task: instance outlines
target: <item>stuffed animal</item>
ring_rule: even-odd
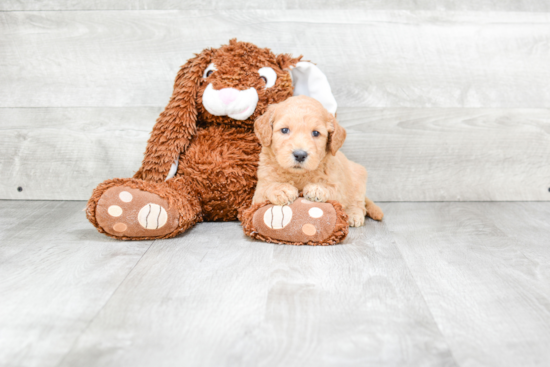
[[[260,48],[250,43],[231,40],[229,44],[216,49],[205,49],[182,66],[176,78],[173,93],[167,106],[157,120],[147,145],[142,165],[132,178],[110,179],[97,186],[88,202],[86,210],[87,218],[100,232],[117,239],[134,240],[172,238],[200,221],[228,221],[237,219],[239,213],[250,207],[255,186],[260,146],[253,129],[254,120],[265,112],[269,104],[281,102],[293,95],[304,94],[319,100],[333,115],[336,111],[336,104],[326,77],[314,64],[301,61],[301,57],[294,58],[287,54],[274,55],[268,48]],[[335,224],[346,215],[334,203]],[[293,236],[271,233],[270,239],[286,241]],[[304,243],[297,237],[295,244]],[[298,227],[306,223],[296,222]]]

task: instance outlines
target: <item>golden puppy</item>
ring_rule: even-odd
[[[341,203],[349,218],[349,224],[356,227],[364,224],[365,215],[380,221],[383,217],[383,211],[366,196],[367,171],[362,166],[347,159],[344,154],[338,151],[345,139],[346,133],[333,116],[315,99],[304,96],[290,98],[283,102],[269,106],[266,112],[255,121],[255,132],[262,145],[257,186],[253,199],[253,203],[263,202],[267,200],[276,205],[284,205],[292,203],[302,190],[304,198],[311,201],[322,202],[329,200],[336,200]]]

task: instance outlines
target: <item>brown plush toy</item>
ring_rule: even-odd
[[[285,54],[276,55],[266,48],[259,48],[253,44],[231,40],[229,44],[216,49],[206,49],[189,60],[180,70],[175,81],[173,93],[169,103],[156,122],[148,142],[142,166],[132,178],[106,180],[94,190],[86,209],[87,218],[102,233],[121,240],[157,239],[174,237],[200,221],[224,221],[237,220],[239,212],[250,207],[255,186],[260,146],[253,129],[254,120],[265,112],[269,104],[281,102],[295,94],[305,94],[317,99],[333,114],[337,109],[326,77],[316,66]],[[344,215],[336,209],[337,217]]]

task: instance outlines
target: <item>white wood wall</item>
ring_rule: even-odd
[[[337,115],[349,134],[343,150],[351,158],[365,165],[370,174],[368,193],[374,200],[397,201],[512,200],[550,200],[550,2],[545,0],[385,1],[183,1],[142,0],[138,1],[55,1],[5,0],[0,2],[0,198],[86,200],[95,186],[106,178],[130,176],[138,169],[148,136],[159,112],[168,101],[177,69],[194,53],[208,47],[217,47],[234,37],[282,52],[289,52],[314,61],[327,74],[340,107]]]

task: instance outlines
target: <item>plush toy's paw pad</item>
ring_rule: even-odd
[[[299,198],[288,206],[280,206],[269,204],[259,208],[252,216],[252,229],[248,234],[255,238],[262,239],[271,242],[299,245],[303,244],[316,245],[325,245],[339,243],[347,234],[346,215],[341,210],[338,214],[332,203],[316,203],[303,198]]]
[[[96,211],[96,216],[98,224],[109,234],[119,237],[153,237],[162,236],[172,232],[178,227],[178,213],[174,208],[170,209],[167,201],[155,194],[140,190],[121,186],[123,187],[113,187],[104,192],[98,203]]]
[[[367,207],[367,215],[371,218],[375,220],[380,221],[382,220],[384,215],[382,209],[378,206],[376,204],[372,204]]]

